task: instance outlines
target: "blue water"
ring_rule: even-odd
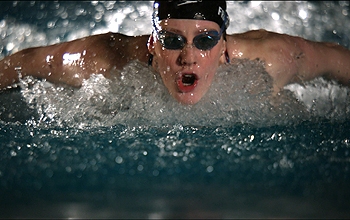
[[[236,66],[220,69],[216,80],[205,98],[196,107],[181,106],[174,102],[153,72],[139,63],[132,63],[119,73],[120,79],[110,81],[98,76],[91,78],[79,89],[53,85],[47,82],[24,78],[17,88],[0,93],[0,186],[0,217],[7,218],[168,218],[346,218],[350,216],[349,190],[350,180],[349,90],[335,83],[316,80],[304,86],[291,85],[276,99],[271,100],[267,94],[269,82],[260,66],[253,62],[244,62]],[[7,13],[0,24],[2,36],[2,56],[27,46],[43,45],[109,29],[135,33],[147,32],[145,20],[150,12],[135,3],[76,3],[20,2],[14,5],[6,3],[3,7]],[[347,13],[350,6],[345,2],[301,3],[230,3],[229,12],[238,14],[233,18],[238,30],[249,28],[266,25],[282,31],[299,31],[300,35],[336,41],[346,46],[348,42],[346,24],[341,30],[336,26],[349,21]],[[87,25],[91,28],[77,28],[76,24]],[[129,24],[143,27],[136,30]],[[29,6],[34,10],[22,11]],[[309,26],[315,28],[314,32],[309,31]],[[151,5],[144,2],[146,9]],[[53,13],[46,13],[49,7]]]
[[[0,128],[0,137],[2,141],[1,170],[1,217],[138,217],[147,218],[154,214],[163,217],[303,217],[345,217],[349,215],[349,141],[350,123],[332,123],[324,121],[316,123],[303,123],[294,127],[276,126],[265,128],[253,128],[247,125],[237,125],[230,127],[204,127],[173,125],[157,127],[142,126],[133,128],[117,125],[112,127],[84,130],[65,128],[34,128],[23,125],[2,124]]]

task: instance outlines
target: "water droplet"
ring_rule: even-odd
[[[119,156],[118,155],[115,159],[115,161],[116,163],[121,164],[123,162],[123,158]]]

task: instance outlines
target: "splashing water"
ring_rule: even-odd
[[[53,85],[45,81],[36,81],[33,86],[28,86],[35,79],[29,78],[21,81],[22,94],[31,107],[38,110],[39,121],[82,128],[87,127],[110,126],[118,124],[136,125],[155,125],[174,124],[208,126],[228,126],[239,123],[246,123],[258,126],[285,125],[292,123],[297,123],[317,117],[326,117],[336,120],[346,120],[349,115],[349,103],[347,94],[349,90],[336,84],[331,84],[320,80],[316,80],[304,86],[290,85],[288,89],[295,92],[295,94],[287,90],[281,93],[276,97],[271,97],[271,80],[263,68],[262,64],[256,61],[243,61],[237,64],[221,67],[211,88],[204,98],[198,104],[191,106],[180,105],[169,95],[158,74],[139,62],[130,63],[112,80],[107,79],[100,75],[95,75],[84,82],[82,87],[78,89]]]
[[[349,113],[348,89],[331,82],[318,79],[304,85],[290,85],[275,99],[269,98],[269,79],[261,66],[251,61],[221,68],[217,74],[216,80],[203,100],[195,106],[182,106],[172,100],[156,74],[140,63],[130,63],[119,75],[119,79],[110,81],[97,74],[84,82],[83,88],[77,89],[56,86],[33,79],[25,79],[36,83],[31,87],[29,82],[22,81],[22,94],[28,104],[38,114],[39,122],[31,119],[31,123],[47,122],[81,127],[90,126],[109,126],[115,124],[157,124],[174,123],[204,125],[229,125],[237,123],[249,123],[259,125],[287,124],[324,116],[333,120],[347,120]],[[94,2],[77,5],[68,2],[54,3],[16,2],[5,4],[8,13],[0,23],[0,30],[2,38],[1,57],[27,47],[45,45],[78,38],[86,35],[114,31],[130,35],[146,34],[150,33],[148,23],[150,22],[152,2],[108,2]],[[348,14],[349,4],[345,2],[327,2],[321,3],[301,2],[297,4],[278,2],[251,2],[228,2],[228,12],[232,21],[227,33],[239,32],[260,28],[305,37],[312,40],[320,40],[335,41],[348,46],[348,38],[343,33],[347,32],[347,25],[342,25],[349,21]],[[33,8],[35,15],[28,14],[21,18],[14,17],[23,6]],[[25,23],[30,17],[35,26]],[[47,8],[53,9],[55,13],[47,14]]]

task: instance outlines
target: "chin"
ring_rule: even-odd
[[[182,104],[187,105],[193,105],[197,103],[201,100],[202,96],[197,95],[192,93],[178,93],[174,98],[179,102]]]

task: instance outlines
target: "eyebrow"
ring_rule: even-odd
[[[181,30],[170,28],[165,28],[167,27],[163,28],[163,30],[177,34],[183,36],[183,32]],[[220,31],[215,30],[217,29],[208,29],[210,28],[206,29],[207,30],[203,29],[197,30],[195,36],[202,33],[213,31],[215,31],[219,33]]]
[[[182,31],[177,29],[169,28],[165,28],[167,27],[163,28],[163,30],[174,33],[178,34],[182,34]]]

